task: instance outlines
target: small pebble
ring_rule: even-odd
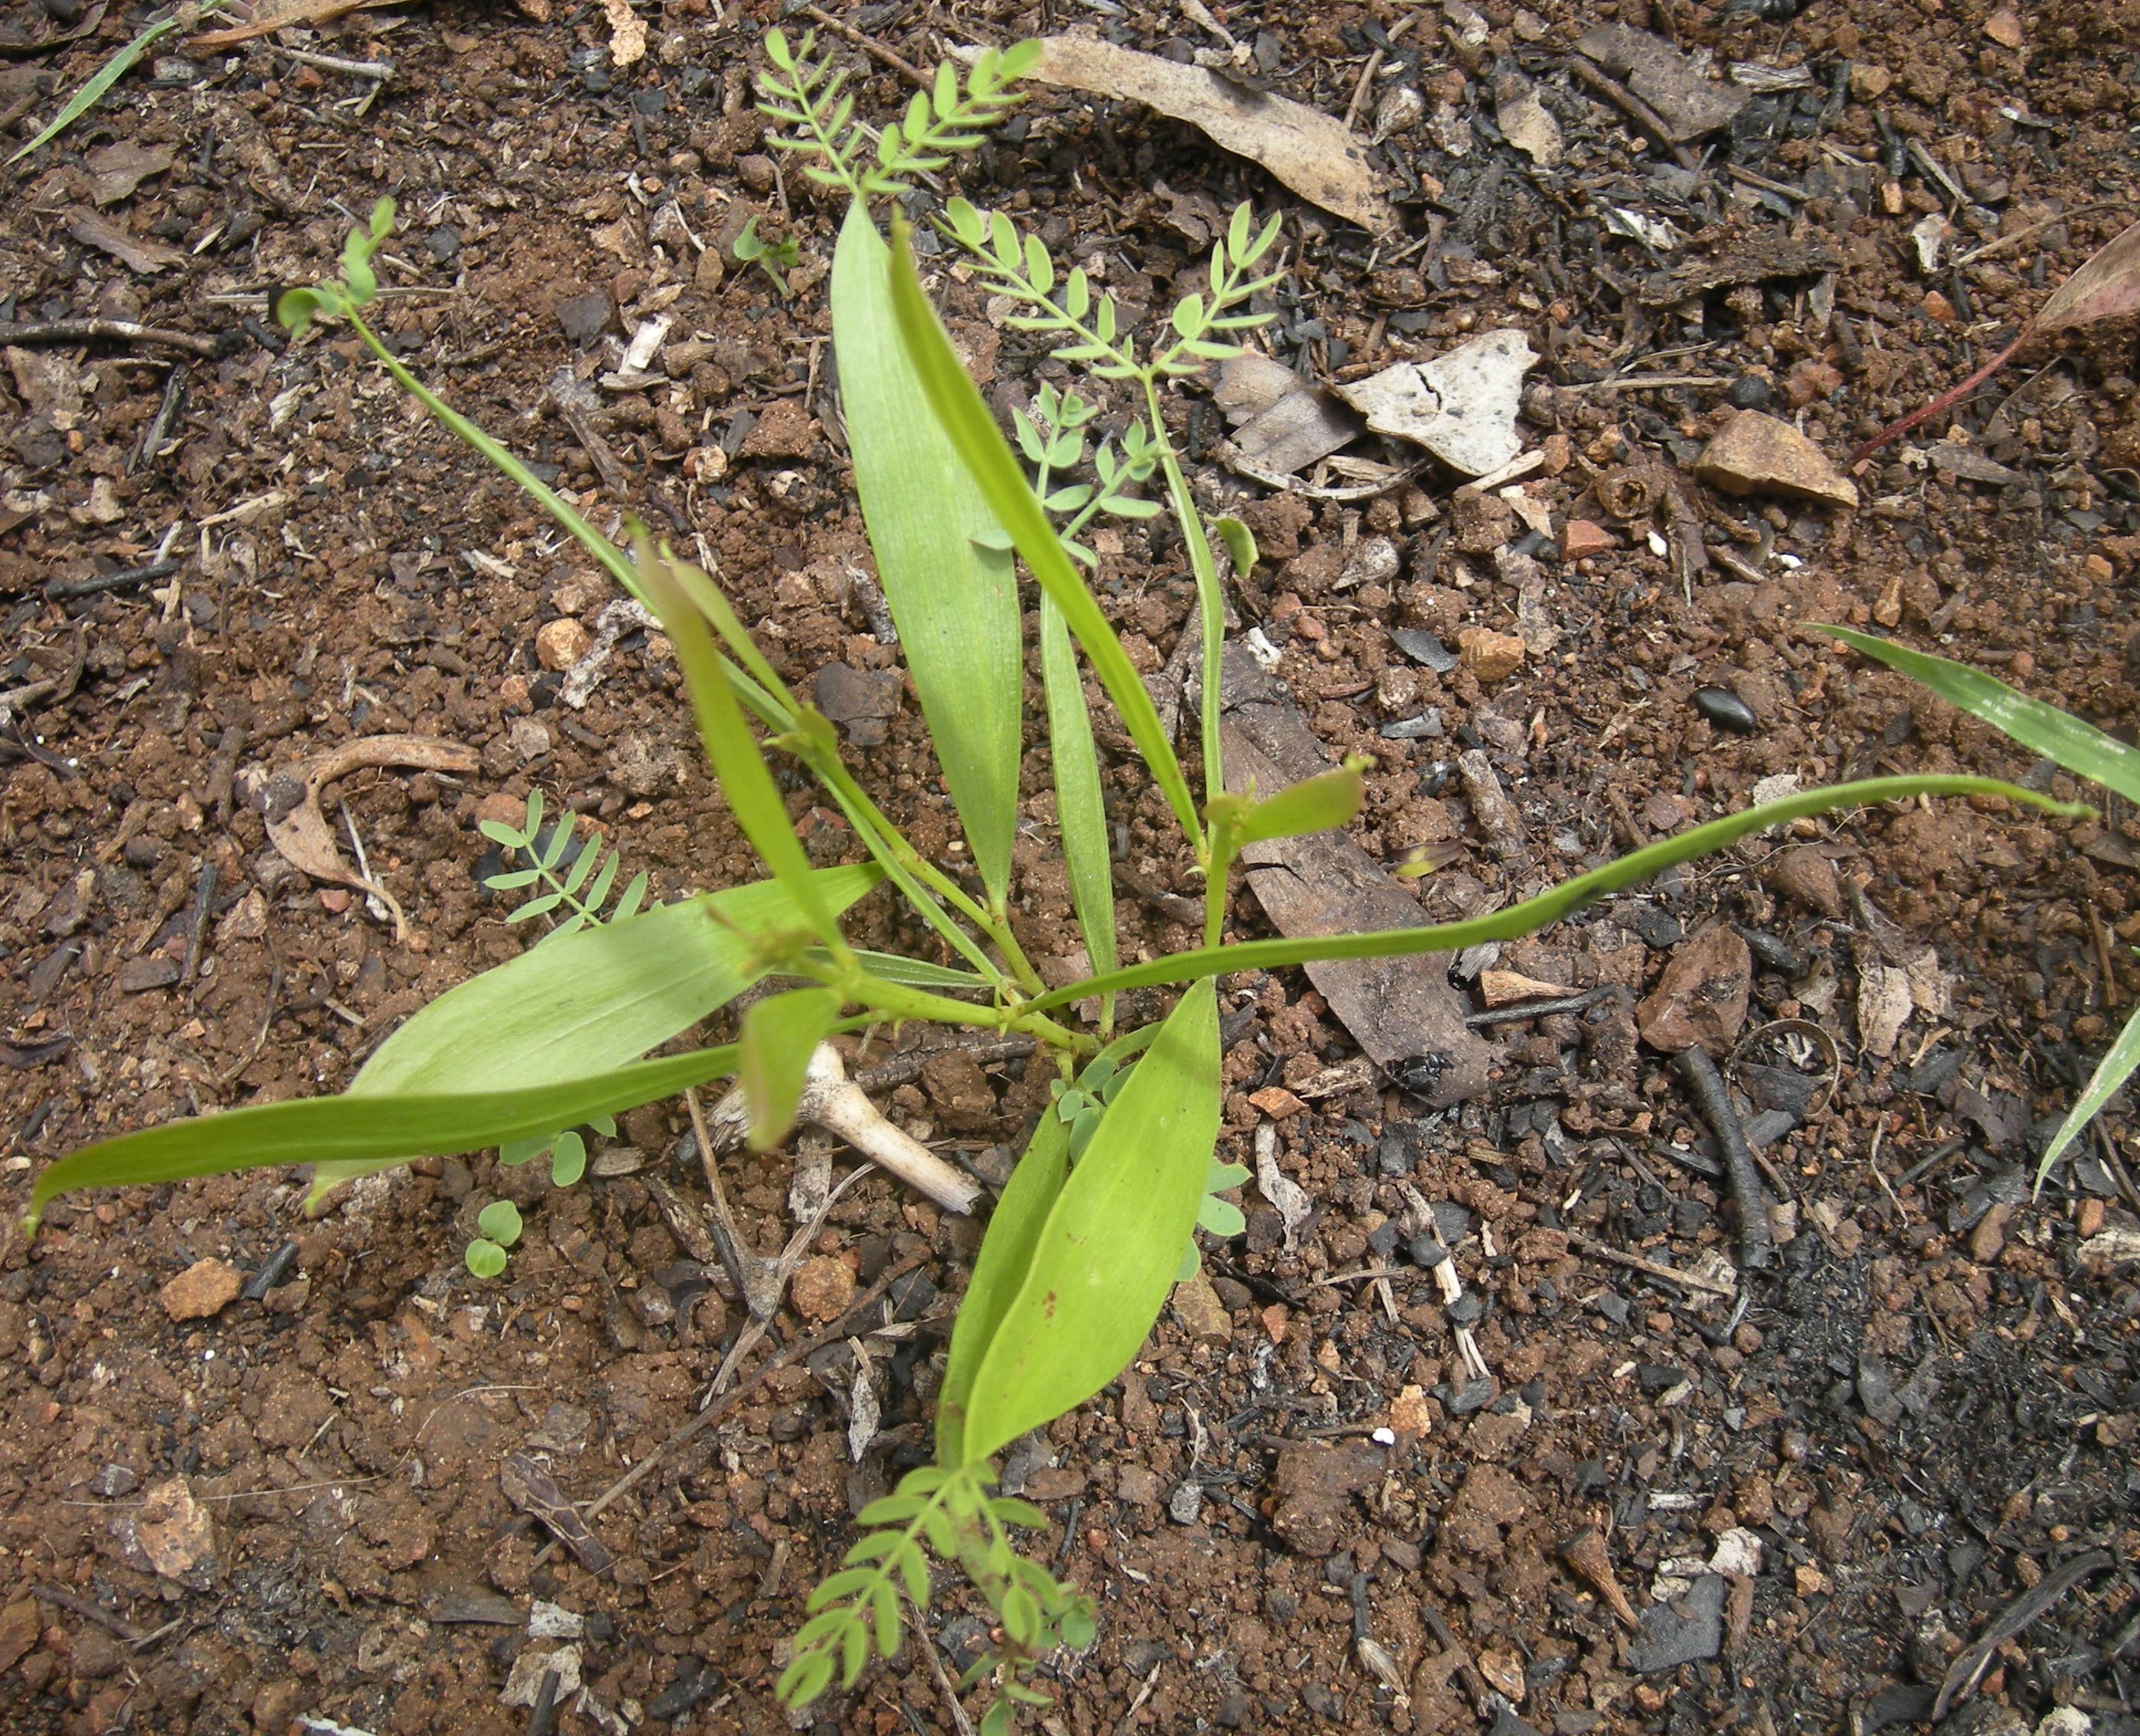
[[[1759,410],[1767,409],[1772,400],[1772,390],[1768,382],[1755,375],[1745,375],[1735,380],[1727,390],[1726,400],[1734,408]]]
[[[1714,726],[1731,733],[1750,735],[1759,732],[1759,720],[1750,706],[1735,692],[1722,687],[1703,687],[1694,691],[1691,700],[1697,712]]]
[[[1447,1248],[1432,1235],[1422,1234],[1413,1238],[1408,1245],[1407,1252],[1414,1263],[1422,1268],[1431,1269],[1450,1258]]]
[[[854,1270],[845,1260],[832,1256],[821,1256],[805,1262],[796,1272],[790,1285],[790,1301],[797,1313],[807,1322],[817,1322],[832,1320],[844,1312],[852,1302],[857,1287]]]
[[[243,1275],[225,1261],[212,1258],[200,1261],[165,1283],[159,1292],[159,1299],[169,1317],[175,1322],[213,1317],[238,1297],[244,1282]]]

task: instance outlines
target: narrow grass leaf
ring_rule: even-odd
[[[1293,784],[1271,797],[1249,805],[1239,817],[1237,836],[1243,845],[1282,837],[1305,835],[1347,825],[1357,811],[1362,794],[1362,772],[1367,762],[1354,757],[1342,766]]]
[[[179,26],[180,19],[174,14],[149,26],[118,50],[63,105],[55,119],[7,160],[9,168],[59,135],[95,106],[155,42]],[[220,6],[203,7],[199,15],[204,17]]]
[[[2122,1087],[2140,1064],[2140,1011],[2136,1011],[2095,1069],[2081,1095],[2059,1129],[2039,1164],[2037,1181],[2039,1189],[2055,1164],[2095,1116]]]
[[[1994,795],[2068,818],[2092,812],[2085,803],[2060,802],[1995,779],[1955,776],[1911,776],[1867,780],[1806,792],[1722,818],[1639,850],[1519,905],[1468,921],[1352,934],[1228,944],[1180,953],[1055,988],[1030,1002],[1029,1010],[1043,1013],[1089,996],[1171,983],[1190,982],[1235,970],[1280,969],[1323,960],[1397,956],[1425,952],[1454,952],[1479,943],[1519,939],[1602,896],[1642,880],[1667,867],[1721,849],[1743,837],[1798,818],[1832,810],[1916,797]]]
[[[736,820],[776,881],[785,887],[811,929],[839,959],[847,954],[832,914],[817,889],[807,860],[762,753],[749,727],[703,617],[668,568],[665,556],[656,556],[643,537],[635,541],[643,584],[671,642],[686,679],[704,747]]]
[[[966,1418],[958,1445],[968,1464],[987,1458],[1017,1436],[1075,1408],[1120,1373],[1142,1342],[1165,1300],[1196,1217],[1220,1119],[1220,1064],[1215,986],[1205,979],[1184,993],[1148,1051],[1114,1097],[1039,1233],[1025,1277],[993,1335],[966,1398]]]
[[[593,1116],[629,1109],[729,1074],[736,1067],[737,1051],[728,1046],[647,1061],[577,1078],[502,1090],[425,1094],[356,1095],[285,1101],[175,1121],[86,1146],[47,1168],[37,1179],[27,1223],[32,1230],[51,1199],[73,1188],[150,1185],[271,1165],[311,1162],[349,1175],[399,1165],[413,1156],[454,1154],[587,1121]]]
[[[1188,837],[1200,838],[1195,804],[1153,702],[1107,619],[1070,561],[982,398],[962,366],[916,276],[907,242],[907,227],[896,223],[889,273],[901,339],[930,408],[1004,529],[1009,533],[1043,591],[1055,601]]]
[[[1039,639],[1059,827],[1072,900],[1092,969],[1102,973],[1116,968],[1117,953],[1108,830],[1097,748],[1074,646],[1061,612],[1051,597],[1042,596],[1039,615]]]
[[[758,948],[763,937],[801,928],[802,915],[784,887],[763,880],[653,909],[580,931],[470,978],[419,1010],[380,1045],[348,1087],[354,1096],[523,1089],[608,1071],[685,1032],[766,974]],[[875,868],[861,866],[817,870],[813,877],[822,902],[842,913],[880,881]]]
[[[997,521],[938,420],[925,412],[921,389],[895,324],[889,299],[888,249],[859,201],[850,209],[836,248],[830,295],[835,348],[856,483],[881,584],[950,792],[992,906],[1000,910],[1008,893],[1021,756],[1022,621],[1013,559],[989,542]]]
[[[752,1150],[763,1151],[778,1144],[792,1128],[812,1052],[838,1020],[841,998],[830,988],[813,988],[784,992],[755,1002],[744,1010],[740,1032],[740,1081],[749,1115],[749,1136]]]
[[[2140,803],[2140,752],[2062,709],[2031,698],[1980,670],[1844,627],[1815,623],[1816,630],[1830,635],[1855,650],[1912,678],[1950,703],[1991,724],[2020,744],[2052,758],[2066,769],[2101,784],[2128,801]]]

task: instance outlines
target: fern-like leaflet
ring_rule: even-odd
[[[538,788],[530,792],[524,818],[519,826],[490,819],[479,823],[482,834],[524,865],[487,876],[483,885],[493,890],[517,890],[540,884],[547,888],[521,903],[506,919],[512,924],[552,914],[562,906],[568,912],[542,939],[550,941],[591,923],[621,920],[636,913],[645,898],[649,878],[644,871],[634,876],[618,896],[615,906],[604,915],[621,862],[620,855],[591,839],[572,852],[577,819],[569,812],[545,829],[543,798]]]

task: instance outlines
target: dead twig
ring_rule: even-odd
[[[1975,1643],[1958,1655],[1945,1677],[1930,1716],[1935,1724],[1945,1717],[1955,1702],[1975,1688],[1999,1647],[2015,1638],[2052,1607],[2083,1580],[2115,1564],[2114,1557],[2107,1551],[2098,1550],[2072,1558],[2049,1574],[1995,1618]]]
[[[214,359],[221,352],[221,339],[120,320],[93,319],[0,323],[0,342],[19,345],[97,341],[130,342],[178,348],[207,359]]]
[[[92,1621],[130,1643],[137,1644],[149,1636],[149,1631],[97,1605],[93,1601],[66,1589],[45,1583],[36,1583],[29,1588],[34,1596]]]
[[[1670,1265],[1627,1253],[1578,1232],[1569,1232],[1570,1245],[1591,1256],[1690,1289],[1721,1297],[1735,1294],[1735,1287],[1690,1273]]]
[[[1700,168],[1700,160],[1688,147],[1673,142],[1668,127],[1654,109],[1628,89],[1579,55],[1570,56],[1567,63],[1579,81],[1625,112],[1659,148],[1669,153],[1680,167],[1691,171]]]
[[[878,42],[852,25],[812,3],[800,7],[802,15],[854,44],[866,53],[894,70],[920,89],[931,89],[933,80],[909,61]]]
[[[1740,1254],[1742,1270],[1760,1270],[1772,1263],[1774,1252],[1765,1192],[1741,1125],[1720,1072],[1706,1050],[1697,1044],[1676,1057],[1676,1067],[1720,1143],[1726,1175],[1740,1219]]]
[[[715,1400],[687,1421],[599,1496],[579,1510],[585,1520],[596,1517],[685,1444],[724,1417],[768,1375],[847,1336],[852,1322],[881,1300],[894,1282],[923,1263],[925,1255],[916,1253],[890,1266],[836,1322],[814,1336],[796,1341],[769,1357],[728,1394]],[[553,1543],[537,1554],[537,1565],[547,1559],[555,1548]]]

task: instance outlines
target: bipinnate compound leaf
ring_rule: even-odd
[[[854,475],[881,581],[943,772],[992,905],[1000,909],[1009,885],[1021,754],[1022,620],[1013,562],[994,517],[936,419],[929,414],[892,316],[886,246],[859,201],[850,209],[837,245],[830,291],[833,335]]]
[[[1220,1055],[1215,986],[1207,979],[1184,993],[1145,1057],[1116,1095],[1048,1214],[1018,1291],[1005,1309],[972,1380],[958,1449],[967,1464],[989,1457],[1017,1436],[1075,1408],[1120,1373],[1143,1341],[1166,1299],[1202,1199],[1220,1116]]]

